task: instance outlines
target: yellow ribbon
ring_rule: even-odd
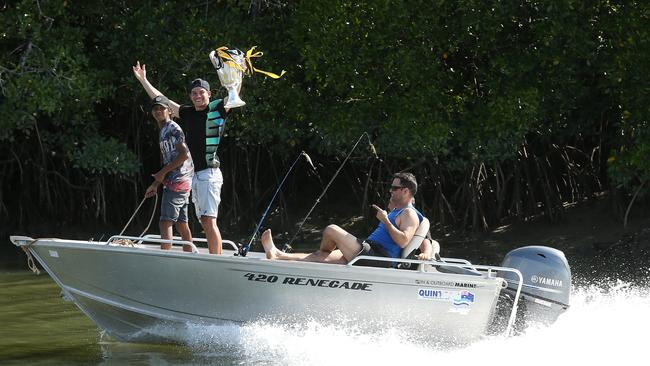
[[[249,49],[246,53],[246,59],[248,63],[250,69],[251,69],[255,72],[261,73],[274,79],[277,79],[284,75],[287,72],[284,70],[281,71],[280,75],[278,75],[274,73],[261,70],[254,67],[252,63],[252,58],[258,58],[262,56],[263,56],[263,52],[259,51],[255,52],[254,51],[257,46],[253,46],[253,47]]]
[[[223,47],[220,47],[215,50],[217,54],[221,59],[224,63],[236,68],[245,73],[246,73],[246,70],[233,59],[226,51],[229,48],[225,46],[221,46]]]
[[[257,72],[265,75],[274,79],[278,79],[286,73],[285,69],[278,75],[274,73],[261,70],[254,67],[252,61],[253,58],[258,58],[263,56],[263,52],[259,51],[256,52],[254,51],[257,46],[254,46],[247,51],[245,57],[248,67],[249,68],[245,69],[240,65],[226,52],[229,49],[225,46],[221,46],[215,50],[217,54],[222,60],[225,63],[240,70],[248,75],[252,75],[253,72]]]

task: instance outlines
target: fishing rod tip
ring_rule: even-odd
[[[304,151],[302,151],[302,154],[305,158],[309,164],[312,168],[312,169],[316,170],[316,169],[309,155]]]
[[[378,157],[378,156],[375,146],[371,143],[369,143],[369,146],[372,153],[377,159]]]

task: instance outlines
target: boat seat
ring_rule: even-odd
[[[440,246],[438,242],[432,239],[429,229],[430,229],[430,222],[425,216],[422,221],[419,225],[413,237],[406,247],[403,248],[401,254],[401,258],[415,259],[414,253],[416,249],[418,249],[425,238],[429,239],[433,247],[432,256],[437,259],[439,256]],[[407,263],[401,263],[396,267],[403,269],[414,269],[411,264]]]
[[[440,244],[435,240],[433,240],[429,230],[430,228],[430,222],[425,216],[422,221],[419,225],[417,230],[413,237],[407,246],[403,248],[401,254],[401,258],[407,258],[412,255],[415,250],[419,248],[422,242],[425,238],[429,239],[433,247],[432,250],[432,257],[439,257],[440,248]]]

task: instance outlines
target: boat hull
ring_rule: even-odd
[[[504,281],[495,277],[312,263],[267,260],[258,253],[251,253],[246,257],[237,257],[227,250],[222,256],[159,250],[149,246],[127,247],[103,243],[54,239],[40,239],[29,246],[30,251],[74,303],[101,328],[116,338],[129,341],[159,342],[180,341],[176,335],[190,324],[248,323],[262,320],[286,324],[314,321],[354,326],[371,331],[388,327],[407,330],[416,337],[435,337],[441,340],[456,342],[470,341],[483,335],[493,315],[496,302]]]

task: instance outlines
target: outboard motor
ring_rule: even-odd
[[[527,246],[510,251],[505,257],[501,266],[518,269],[522,273],[523,283],[519,303],[520,312],[518,316],[523,315],[523,323],[538,322],[549,324],[554,322],[561,313],[568,309],[571,284],[571,274],[569,265],[562,251],[552,248],[541,246]],[[513,272],[505,272],[498,275],[507,280],[507,288],[503,290],[514,299],[518,284],[518,277]]]

